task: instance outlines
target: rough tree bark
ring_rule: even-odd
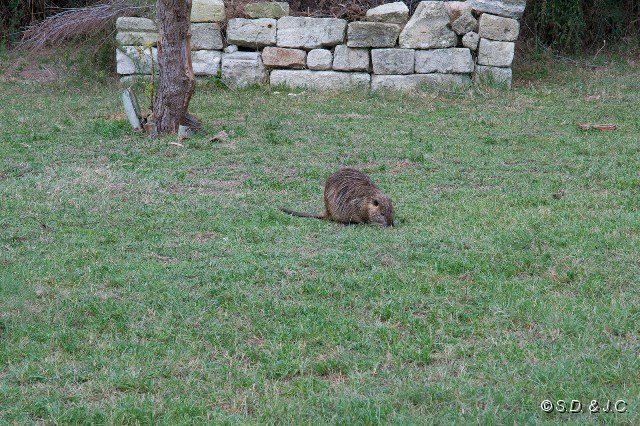
[[[187,123],[188,119],[187,111],[190,100],[195,88],[195,78],[192,67],[190,43],[191,36],[190,29],[191,0],[157,0],[157,18],[159,30],[158,53],[159,78],[153,113],[158,133],[171,133],[177,131],[179,125]]]

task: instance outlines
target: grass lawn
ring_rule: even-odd
[[[640,72],[637,65],[619,62],[591,71],[556,63],[547,75],[545,63],[517,69],[517,86],[510,92],[490,89],[451,93],[423,93],[410,96],[360,93],[290,95],[287,89],[222,90],[200,85],[190,108],[205,122],[205,132],[177,147],[172,137],[152,141],[129,130],[114,82],[78,84],[60,80],[38,83],[0,78],[0,424],[45,423],[170,424],[213,422],[244,423],[461,423],[512,424],[565,421],[640,424]],[[281,214],[279,205],[310,212],[322,209],[322,180],[345,164],[363,169],[396,202],[396,227],[349,226]],[[626,400],[626,413],[546,414],[539,408],[543,399],[592,401]],[[613,122],[620,127],[610,132],[578,130],[577,122]],[[230,139],[212,143],[209,138],[224,129]]]

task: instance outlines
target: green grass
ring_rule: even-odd
[[[592,71],[547,63],[516,71],[521,79],[514,91],[484,90],[410,95],[275,93],[262,89],[235,91],[199,86],[191,107],[205,122],[205,131],[179,148],[171,137],[153,141],[131,132],[121,110],[116,84],[0,81],[0,424],[44,422],[55,424],[314,423],[364,424],[469,423],[502,424],[550,422],[639,424],[640,420],[640,83],[637,66],[618,64]],[[321,210],[323,178],[344,165],[361,167],[392,197],[396,206],[396,227],[351,226],[287,216],[277,210],[281,206],[310,211]],[[542,400],[626,400],[629,409],[623,414],[544,414],[539,407]],[[578,131],[576,122],[614,122],[620,127],[614,132]],[[209,138],[223,129],[231,136],[225,142],[209,142]]]

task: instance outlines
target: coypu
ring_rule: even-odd
[[[283,208],[279,209],[284,212],[296,216],[330,220],[344,224],[363,223],[375,224],[386,227],[394,225],[393,216],[394,218],[393,207],[391,199],[375,186],[371,179],[364,173],[353,168],[343,168],[329,177],[326,182],[324,192],[325,212],[318,214],[302,213]]]

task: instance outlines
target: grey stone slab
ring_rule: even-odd
[[[270,18],[249,19],[241,18],[229,19],[227,26],[227,42],[234,45],[256,48],[273,45],[277,44],[276,43],[277,20]]]
[[[414,72],[415,50],[411,49],[389,48],[385,49],[371,49],[371,56],[374,74],[411,74]]]
[[[418,90],[425,86],[444,88],[462,88],[471,85],[471,80],[468,75],[448,74],[412,74],[408,75],[373,75],[371,82],[371,90],[386,90],[409,91]]]
[[[334,18],[325,18],[297,17],[288,16],[278,19],[277,36],[277,46],[280,47],[311,49],[334,46],[344,43],[347,24],[346,20]]]
[[[481,38],[480,40],[478,52],[478,64],[485,65],[503,67],[507,67],[511,66],[514,57],[515,45],[513,42],[492,41],[490,40]]]
[[[370,67],[369,49],[356,48],[352,48],[345,45],[339,45],[334,49],[333,69],[341,71],[369,71]]]
[[[473,59],[470,50],[466,48],[451,48],[447,49],[419,50],[415,52],[415,73],[456,73],[460,74],[473,72],[474,66]]]
[[[336,90],[358,88],[369,89],[371,76],[367,73],[305,70],[273,70],[270,76],[270,85],[276,85],[283,84],[291,87],[300,88],[307,88],[321,90]]]
[[[403,48],[411,48],[422,49],[454,47],[457,43],[457,35],[450,28],[450,22],[448,13],[444,3],[435,1],[424,1],[419,3],[414,13],[400,34],[399,39],[399,46]]]

